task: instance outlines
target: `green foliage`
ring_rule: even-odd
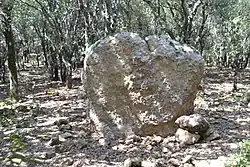
[[[7,102],[0,100],[0,107],[6,106],[9,105],[5,103]]]
[[[9,105],[16,103],[17,103],[17,100],[14,98],[9,97],[5,99],[5,102]]]
[[[14,110],[8,106],[6,106],[0,109],[0,125],[4,127],[7,127],[13,124],[14,119],[16,116],[15,110]]]
[[[36,164],[42,164],[44,161],[42,159],[31,156],[29,156],[21,152],[13,152],[12,154],[7,157],[4,161],[4,163],[9,163],[9,162],[13,164],[19,164],[23,163],[25,164],[29,163],[31,167],[32,166],[36,166]]]
[[[5,163],[9,163],[9,162],[13,164],[29,163],[31,166],[37,164],[42,164],[43,162],[44,161],[39,158],[35,157],[31,155],[28,155],[22,152],[25,152],[25,149],[27,149],[28,145],[29,144],[25,143],[23,134],[12,134],[10,137],[10,139],[12,143],[11,148],[12,152],[4,161]]]
[[[214,3],[214,9],[216,14],[211,16],[213,19],[210,24],[211,24],[211,37],[210,41],[212,45],[214,56],[212,53],[213,59],[217,59],[216,61],[216,65],[220,66],[236,68],[235,66],[235,62],[240,61],[240,63],[244,64],[244,62],[247,62],[246,57],[249,56],[249,42],[248,38],[249,34],[249,13],[247,12],[250,8],[250,2],[245,0],[240,1],[230,0],[215,0]],[[242,65],[241,68],[246,66]]]
[[[16,124],[16,128],[30,128],[35,126],[37,119],[33,117],[26,117],[21,119],[23,120],[21,121],[17,121]]]
[[[247,92],[245,93],[243,99],[244,97],[244,103],[246,103],[246,104],[250,103],[250,92]]]
[[[58,94],[56,90],[51,88],[47,90],[46,94],[51,95],[57,95]]]
[[[144,36],[156,34],[168,35],[182,42],[188,43],[204,54],[206,59],[213,65],[218,61],[226,54],[231,62],[239,52],[248,53],[249,40],[246,40],[248,34],[250,14],[249,15],[250,1],[246,0],[192,0],[183,1],[177,0],[168,1],[160,0],[151,1],[147,0],[136,0],[78,1],[69,0],[51,1],[25,0],[15,1],[13,12],[13,23],[16,30],[15,34],[17,41],[17,47],[23,51],[28,50],[41,55],[41,60],[44,60],[52,68],[62,62],[58,59],[58,55],[62,55],[64,64],[68,67],[72,60],[78,60],[83,56],[85,49],[97,40],[107,35],[122,31],[129,31],[136,32]],[[60,64],[60,68],[64,67]]]
[[[234,156],[232,160],[227,166],[228,167],[249,167],[250,165],[250,140],[245,140],[240,143],[240,149],[241,149],[239,153],[235,155]]]
[[[0,101],[0,126],[6,127],[10,127],[10,126],[15,124],[16,122],[16,128],[23,127],[29,127],[35,124],[36,119],[33,118],[35,117],[24,117],[23,114],[29,114],[29,112],[32,112],[31,109],[24,105],[17,104],[13,105],[14,104],[8,104],[12,102],[10,102],[6,100],[2,101]],[[23,121],[17,121],[21,119]]]
[[[16,102],[17,104],[17,100],[13,98],[8,97],[8,98],[3,99],[5,100],[0,100],[0,107],[2,107],[15,104]]]
[[[23,136],[20,134],[12,134],[10,137],[10,139],[12,143],[11,150],[14,151],[19,151],[24,149],[28,146],[27,145],[24,141],[24,136]]]
[[[30,111],[27,106],[23,105],[19,105],[15,107],[15,110],[18,112],[29,112]]]

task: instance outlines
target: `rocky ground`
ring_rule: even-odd
[[[207,68],[203,83],[204,90],[200,92],[196,100],[196,105],[195,112],[202,114],[219,134],[220,138],[213,141],[202,141],[193,145],[182,145],[176,141],[174,135],[164,138],[157,136],[149,136],[145,137],[131,136],[114,144],[112,140],[105,144],[103,139],[98,138],[95,128],[88,117],[87,108],[87,100],[79,79],[79,72],[75,70],[74,77],[74,88],[68,91],[63,84],[59,82],[49,82],[47,73],[41,69],[30,69],[25,71],[21,71],[19,77],[21,89],[21,93],[23,97],[21,102],[10,105],[5,101],[0,101],[0,162],[1,166],[45,166],[52,167],[56,166],[65,167],[69,166],[76,167],[117,167],[122,166],[125,160],[129,164],[128,158],[139,158],[143,161],[142,166],[153,167],[160,166],[173,167],[178,166],[193,167],[207,167],[205,166],[217,167],[224,166],[223,164],[231,154],[239,150],[238,143],[250,135],[250,109],[248,105],[249,100],[246,95],[249,88],[249,70],[239,79],[238,92],[232,92],[232,75],[229,70],[222,70]],[[5,88],[3,84],[0,87],[0,98],[4,97]]]

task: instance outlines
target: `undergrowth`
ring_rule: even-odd
[[[227,167],[250,167],[250,140],[245,140],[240,143],[240,152],[234,155],[231,160],[228,164]]]

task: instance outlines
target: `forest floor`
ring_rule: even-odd
[[[246,95],[248,91],[250,82],[249,77],[250,72],[246,70],[239,80],[238,88],[238,92],[232,92],[232,73],[228,70],[220,70],[216,68],[207,68],[205,74],[203,81],[204,91],[199,93],[195,102],[196,105],[195,112],[202,114],[221,137],[217,140],[206,142],[200,142],[192,145],[181,147],[173,135],[166,138],[162,138],[155,136],[142,137],[138,140],[126,141],[121,140],[118,146],[110,147],[107,145],[103,146],[95,136],[95,128],[92,126],[87,113],[87,100],[83,89],[80,83],[80,76],[79,71],[75,71],[73,77],[74,85],[72,90],[66,89],[63,83],[49,81],[48,75],[42,68],[38,69],[29,68],[20,72],[19,78],[20,84],[20,91],[23,101],[9,105],[4,98],[6,96],[7,86],[0,85],[0,129],[0,166],[28,166],[33,167],[37,166],[60,167],[69,166],[76,167],[80,167],[84,166],[89,167],[120,166],[129,157],[140,157],[148,163],[147,166],[154,166],[154,162],[160,162],[166,166],[178,166],[187,155],[193,162],[194,166],[204,167],[209,166],[218,167],[223,165],[218,163],[225,161],[232,154],[239,151],[238,143],[244,139],[248,139],[250,135],[250,109],[248,105],[249,100]]]

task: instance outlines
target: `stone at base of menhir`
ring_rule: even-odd
[[[182,144],[185,144],[190,145],[195,143],[198,142],[199,138],[200,140],[200,135],[191,133],[186,130],[179,128],[176,133],[175,136],[176,136],[176,140]]]
[[[142,167],[142,160],[140,158],[136,157],[137,158],[129,158],[124,161],[124,167]]]
[[[202,137],[205,134],[210,127],[210,125],[206,119],[204,118],[199,114],[191,114],[193,115],[185,116],[187,115],[179,117],[175,122],[179,127],[188,131],[192,133],[197,133],[201,135]]]

